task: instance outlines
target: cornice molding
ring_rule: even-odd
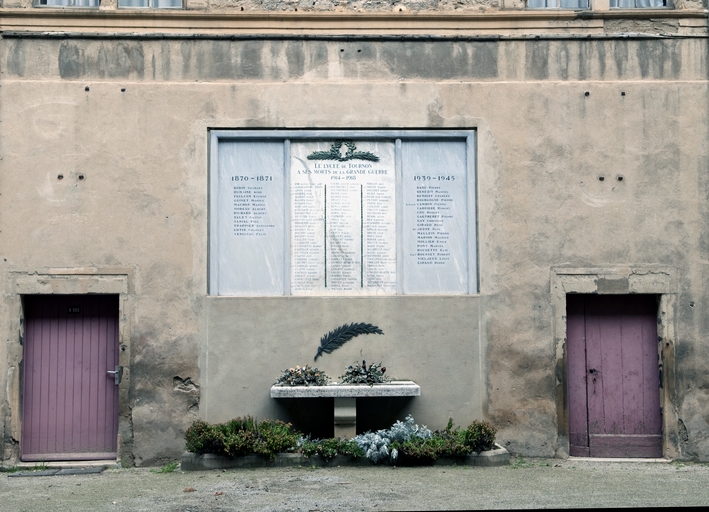
[[[381,34],[396,35],[486,35],[501,34],[514,35],[537,34],[604,34],[604,20],[630,19],[635,20],[680,20],[680,26],[707,28],[707,10],[697,10],[568,11],[562,10],[518,11],[501,11],[482,13],[410,13],[276,12],[251,13],[228,11],[155,11],[41,8],[43,9],[0,9],[0,31],[20,32],[115,33],[148,34],[207,34],[354,35]]]
[[[238,34],[335,34],[339,35],[392,34],[470,35],[493,34],[602,34],[604,20],[679,20],[681,26],[707,28],[707,10],[622,10],[600,11],[532,10],[499,11],[482,13],[410,13],[280,12],[257,12],[166,10],[130,10],[66,9],[38,8],[34,9],[0,9],[0,31],[121,33]]]

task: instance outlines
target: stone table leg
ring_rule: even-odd
[[[351,439],[355,437],[356,433],[356,398],[348,397],[344,398],[334,397],[334,437]]]

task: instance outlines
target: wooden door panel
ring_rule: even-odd
[[[661,448],[662,446],[662,440],[661,435],[619,435],[590,435],[590,446],[589,450],[592,457],[616,458],[621,457],[648,458],[657,458],[662,456]]]
[[[117,457],[118,389],[108,370],[113,370],[118,361],[118,297],[105,295],[59,295],[55,296],[28,296],[24,298],[25,320],[21,455],[26,461],[55,460],[109,459]],[[70,313],[69,307],[79,312]]]
[[[570,445],[571,455],[585,455],[600,457],[662,457],[662,426],[659,399],[659,378],[657,340],[656,305],[654,296],[638,295],[569,295],[567,299],[567,326]],[[585,444],[579,423],[587,422],[588,435]],[[577,388],[582,381],[587,385],[585,397]]]
[[[567,396],[569,407],[570,447],[570,456],[589,456],[588,423],[586,400],[587,387],[584,306],[583,295],[568,295],[567,300],[567,359],[569,366],[567,382]]]

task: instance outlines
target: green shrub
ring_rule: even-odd
[[[464,430],[459,427],[455,427],[451,418],[445,430],[432,432],[426,430],[422,431],[427,435],[411,435],[408,431],[414,427],[412,418],[407,417],[406,423],[397,422],[389,431],[377,431],[377,436],[383,440],[388,440],[386,447],[390,460],[401,465],[432,464],[439,456],[465,456],[471,453],[491,449],[494,445],[496,430],[489,422],[476,420]],[[365,436],[357,436],[358,441],[362,441]]]
[[[443,454],[444,441],[441,436],[435,434],[431,437],[426,439],[414,437],[407,441],[394,441],[389,447],[391,453],[396,455],[391,457],[401,465],[418,464],[432,464],[439,456]]]
[[[465,445],[469,447],[471,451],[478,453],[482,451],[493,449],[495,442],[496,430],[489,422],[476,420],[464,431],[465,439]]]
[[[255,439],[256,421],[250,416],[243,418],[237,418],[216,426],[222,435],[223,449],[224,454],[232,456],[241,455],[252,452]]]
[[[224,441],[224,437],[217,425],[211,425],[204,421],[198,420],[186,431],[186,449],[191,452],[198,453],[224,453],[225,449]]]
[[[335,438],[331,438],[320,440],[311,440],[306,438],[301,440],[301,445],[300,450],[303,455],[307,457],[318,455],[322,456],[325,460],[329,460],[338,455],[350,456],[354,458],[364,456],[364,452],[357,444],[354,440],[350,440]]]
[[[293,429],[291,425],[280,421],[265,420],[259,423],[250,416],[243,418],[238,418],[222,424],[211,425],[201,420],[194,423],[186,432],[186,450],[199,454],[208,453],[232,456],[241,455],[253,452],[274,458],[276,453],[290,451],[296,447],[301,434]]]
[[[376,463],[386,460],[403,464],[430,464],[441,456],[464,456],[472,452],[479,452],[494,448],[496,429],[487,421],[474,421],[464,430],[454,426],[451,418],[445,430],[432,432],[425,427],[419,427],[409,415],[404,422],[397,421],[390,429],[358,435],[353,440],[337,439],[312,440],[305,438],[288,423],[277,420],[265,420],[259,423],[250,416],[237,418],[225,423],[212,425],[200,420],[195,422],[186,432],[186,450],[199,454],[210,453],[231,456],[255,453],[274,459],[277,453],[299,451],[306,457],[318,454],[328,461],[339,454],[354,457],[366,457]]]
[[[257,426],[257,434],[253,443],[253,451],[259,454],[269,456],[272,460],[278,452],[290,452],[298,445],[298,441],[302,436],[302,434],[294,430],[290,423],[285,423],[279,420],[265,420]]]

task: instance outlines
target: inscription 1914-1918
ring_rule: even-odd
[[[317,142],[291,143],[291,207],[294,214],[291,221],[291,293],[307,295],[364,295],[396,293],[396,182],[393,142],[367,144],[369,151],[358,153],[370,155],[370,159],[362,161],[341,156],[344,161],[335,160],[337,155],[327,143]],[[349,144],[348,151],[356,155],[354,142]],[[317,159],[307,157],[319,154]],[[331,155],[333,160],[324,160]]]

